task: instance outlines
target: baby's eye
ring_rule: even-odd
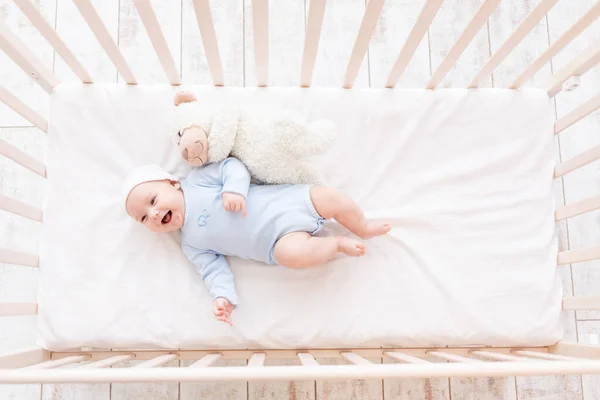
[[[147,218],[146,214],[145,217],[144,215],[141,219],[142,224],[143,222],[144,224]]]
[[[182,131],[179,131],[178,134],[179,137],[182,137]]]
[[[151,200],[151,205],[154,205],[155,204],[156,196],[154,196]]]

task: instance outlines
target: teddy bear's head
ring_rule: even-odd
[[[191,166],[200,166],[208,162],[219,162],[226,158],[230,153],[235,137],[235,127],[232,131],[228,118],[224,119],[221,113],[216,113],[208,107],[203,106],[195,95],[189,92],[180,92],[175,95],[174,103],[175,108],[170,129],[170,135],[172,140],[178,147],[179,152],[184,160]]]

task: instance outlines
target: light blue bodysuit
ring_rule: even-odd
[[[310,185],[251,185],[249,172],[242,162],[234,158],[228,158],[222,162],[209,164],[201,168],[194,169],[182,183],[181,187],[184,195],[185,205],[185,215],[181,235],[183,252],[194,265],[206,284],[213,298],[224,297],[237,307],[239,302],[235,288],[233,276],[228,263],[224,256],[232,256],[275,264],[273,253],[275,244],[283,235],[294,232],[316,233],[322,225],[324,220],[316,211],[310,198]],[[225,192],[240,194],[246,198],[247,216],[243,217],[241,212],[226,212],[222,204],[221,195]]]

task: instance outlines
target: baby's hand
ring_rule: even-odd
[[[245,198],[241,195],[233,193],[222,193],[222,200],[225,211],[231,211],[235,212],[242,211],[243,218],[246,216],[246,202]]]
[[[218,320],[222,321],[232,326],[231,317],[231,312],[233,311],[234,307],[227,299],[220,297],[216,299],[215,298],[213,312],[215,316]]]

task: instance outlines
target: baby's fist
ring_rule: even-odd
[[[222,194],[222,199],[223,205],[225,210],[229,212],[230,211],[236,212],[241,211],[244,218],[246,215],[246,202],[245,198],[241,195],[235,193],[231,193],[227,192]]]
[[[226,323],[232,326],[231,315],[232,310],[233,311],[234,307],[228,300],[222,297],[218,297],[220,298],[215,299],[214,303],[213,312],[216,318],[221,321]]]

